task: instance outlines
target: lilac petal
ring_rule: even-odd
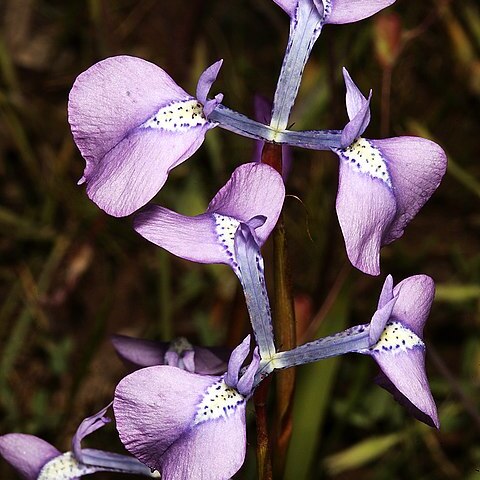
[[[111,419],[105,416],[106,413],[112,404],[112,402],[92,416],[86,418],[82,421],[77,429],[75,434],[72,439],[72,449],[74,454],[76,458],[79,462],[83,462],[82,456],[81,441],[87,436],[105,425],[111,421]]]
[[[342,71],[346,88],[346,106],[349,119],[352,120],[364,107],[367,102],[368,102],[357,86],[352,79],[347,69],[343,66]],[[360,134],[364,132],[362,131]]]
[[[397,202],[397,213],[388,233],[385,238],[385,243],[389,243],[402,236],[405,228],[438,187],[446,171],[447,161],[445,153],[440,146],[429,140],[421,138],[404,136],[404,137],[391,138],[380,140],[370,140],[371,144],[379,149],[385,158],[387,163]]]
[[[379,253],[383,238],[389,227],[396,213],[396,204],[394,196],[387,183],[379,179],[356,170],[349,164],[351,160],[341,151],[336,151],[340,158],[340,165],[339,182],[336,203],[336,208],[339,221],[345,241],[348,258],[355,267],[368,274],[375,275],[380,274],[379,259]]]
[[[298,0],[273,0],[276,4],[280,6],[292,19],[295,17],[295,12],[298,2]]]
[[[393,394],[395,399],[403,405],[407,406],[408,410],[417,418],[431,426],[439,427],[439,421],[436,406],[430,390],[425,371],[425,347],[414,347],[413,349],[399,352],[387,352],[379,353],[375,352],[371,355],[375,358],[386,378],[379,384]]]
[[[395,0],[324,0],[325,8],[325,23],[334,24],[342,24],[354,22],[370,17],[379,11],[389,6],[395,2]]]
[[[165,249],[176,256],[192,261],[202,263],[223,263],[230,264],[231,257],[220,241],[216,230],[217,226],[215,216],[207,214],[202,214],[195,217],[184,216],[162,207],[153,205],[148,207],[134,217],[134,228],[138,233],[151,242]]]
[[[406,409],[414,417],[426,424],[433,427],[439,428],[440,426],[437,412],[435,406],[430,406],[430,415],[425,413],[418,408],[405,396],[399,391],[383,372],[381,372],[375,377],[374,382],[392,394],[395,400]]]
[[[171,366],[156,366],[142,369],[135,372],[122,379],[116,388],[114,402],[114,409],[117,426],[121,441],[129,451],[149,467],[159,469],[159,459],[173,443],[190,429],[196,414],[196,407],[201,398],[201,394],[220,377],[200,376]]]
[[[195,372],[202,375],[212,375],[226,372],[228,360],[231,354],[231,350],[225,347],[211,347],[207,348],[199,347],[194,347],[195,351]]]
[[[130,365],[132,365],[136,368],[140,368],[157,365],[163,365],[165,362],[165,354],[168,348],[168,342],[158,342],[150,340],[136,338],[120,335],[112,335],[111,341],[118,355]]]
[[[208,206],[207,212],[219,214],[234,218],[245,223],[253,217],[260,215],[267,217],[265,223],[254,232],[261,246],[265,242],[276,223],[282,208],[285,195],[285,187],[281,176],[271,167],[265,164],[251,163],[246,163],[236,169],[227,183],[215,196]]]
[[[391,301],[394,295],[393,288],[393,279],[392,275],[389,274],[386,278],[383,285],[378,304],[377,308],[378,310],[384,307],[387,303]]]
[[[249,397],[252,393],[254,382],[255,376],[257,372],[260,362],[260,356],[258,346],[253,350],[252,360],[250,364],[242,375],[238,382],[237,387],[238,392],[245,397]]]
[[[432,278],[426,275],[417,275],[408,278],[399,283],[394,289],[394,294],[398,299],[392,313],[392,320],[400,322],[411,330],[422,339],[423,337],[423,329],[429,314],[435,293],[435,286]]]
[[[369,97],[366,99],[353,81],[346,68],[343,68],[343,74],[346,87],[346,104],[348,116],[350,121],[348,123],[343,129],[341,138],[342,146],[347,147],[356,139],[363,134],[370,121],[370,103],[372,92],[370,91]]]
[[[225,383],[229,386],[233,388],[237,388],[239,373],[241,368],[250,350],[250,335],[248,335],[233,351],[229,360],[227,373],[225,379]]]
[[[216,421],[204,422],[193,428],[172,445],[162,458],[162,478],[166,480],[223,480],[230,479],[240,468],[244,462],[246,446],[245,404],[238,407],[231,416],[226,419],[220,419]]]
[[[85,177],[89,177],[89,173],[107,152],[116,146],[132,130],[142,124],[161,107],[173,102],[188,100],[192,97],[178,86],[167,73],[157,66],[139,58],[127,56],[116,56],[100,61],[78,76],[70,92],[68,110],[70,123],[75,141],[87,163]]]
[[[207,101],[207,97],[212,85],[215,81],[217,77],[223,62],[223,60],[219,60],[206,69],[199,78],[197,85],[196,93],[196,97],[204,106]],[[205,114],[207,117],[210,112],[205,112]]]
[[[36,480],[44,465],[54,458],[60,456],[61,452],[47,442],[39,438],[32,435],[12,433],[0,436],[0,455],[18,471],[22,476],[28,480]]]
[[[259,215],[266,217],[265,223],[255,231],[259,244],[263,244],[275,225],[283,204],[285,189],[281,176],[272,168],[264,164],[247,163],[240,166],[236,169],[227,183],[211,201],[206,213],[193,217],[184,216],[159,206],[151,206],[135,216],[134,227],[138,233],[153,243],[184,259],[202,263],[224,263],[234,267],[233,238],[239,222],[246,222]]]
[[[149,467],[160,471],[163,479],[167,480],[196,479],[217,480],[230,478],[242,465],[245,454],[245,398],[225,385],[222,377],[208,377],[189,373],[173,367],[159,366],[140,370],[124,378],[116,388],[114,407],[118,430],[122,441],[128,450]],[[225,400],[218,400],[219,396]]]
[[[373,316],[370,323],[369,334],[370,345],[376,344],[383,332],[387,323],[391,317],[394,307],[397,301],[397,297],[393,297],[382,307],[378,309]]]
[[[165,183],[170,170],[190,157],[199,148],[203,141],[207,130],[212,127],[209,123],[204,123],[199,126],[184,130],[170,131],[152,128],[141,127],[132,131],[99,160],[86,179],[87,183],[87,193],[91,200],[110,215],[119,217],[129,215],[144,205],[153,198]]]

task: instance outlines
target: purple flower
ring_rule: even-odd
[[[117,353],[127,364],[135,370],[141,368],[158,365],[167,365],[179,368],[194,373],[205,375],[219,374],[225,372],[227,368],[227,362],[232,350],[222,347],[204,347],[192,346],[186,339],[182,337],[170,342],[160,342],[151,340],[141,339],[120,335],[113,335],[111,340]]]
[[[206,100],[209,90],[216,77],[223,61],[217,62],[204,71],[198,82],[196,98],[192,97],[177,85],[165,71],[153,64],[139,58],[127,56],[116,56],[100,61],[78,76],[69,95],[68,115],[74,139],[86,163],[84,174],[79,183],[87,182],[87,195],[101,208],[111,215],[119,217],[129,215],[147,203],[163,186],[170,170],[190,157],[201,145],[207,131],[217,125],[207,120],[208,115],[222,99],[222,95],[218,95],[212,100]]]
[[[347,110],[350,121],[342,133],[342,149],[332,149],[340,159],[339,183],[336,204],[337,214],[344,238],[348,257],[355,267],[368,274],[375,275],[380,274],[379,259],[381,246],[391,243],[402,235],[406,226],[430,197],[439,185],[446,170],[447,158],[442,148],[430,140],[407,136],[377,140],[369,140],[361,137],[370,120],[369,101],[361,93],[345,69],[343,71],[347,90],[346,97]]]
[[[377,343],[369,348],[357,352],[370,355],[376,360],[382,372],[377,378],[377,383],[391,393],[397,401],[407,408],[412,415],[426,424],[439,428],[439,421],[436,406],[430,390],[425,370],[425,345],[423,341],[423,329],[433,301],[435,288],[433,280],[424,274],[406,278],[393,289],[393,294],[396,299],[391,315]],[[379,309],[382,305],[382,299],[379,304]]]
[[[262,246],[276,223],[283,204],[285,189],[282,178],[273,168],[265,164],[247,163],[238,167],[224,187],[219,191],[209,205],[205,213],[192,217],[184,216],[159,206],[150,206],[135,216],[134,227],[138,233],[153,243],[184,259],[202,263],[226,263],[236,270],[237,266],[235,259],[234,244],[235,233],[240,223],[251,223],[258,244]],[[263,217],[261,222],[257,217]]]
[[[153,472],[133,457],[92,449],[81,449],[81,442],[83,438],[108,423],[110,419],[104,416],[109,405],[96,414],[83,420],[72,440],[72,451],[62,453],[46,441],[32,435],[17,433],[13,433],[0,436],[0,454],[9,463],[27,480],[76,480],[80,477],[100,471],[106,471],[137,474],[155,478],[159,477],[158,472]]]
[[[246,446],[245,410],[247,401],[251,395],[254,376],[259,363],[258,353],[254,351],[253,358],[249,366],[241,373],[240,369],[248,354],[250,338],[248,336],[232,353],[226,374],[222,376],[203,376],[168,366],[155,366],[136,371],[123,379],[118,385],[115,393],[114,408],[119,435],[125,447],[141,461],[150,467],[159,470],[163,480],[217,480],[228,479],[240,469],[244,461]]]

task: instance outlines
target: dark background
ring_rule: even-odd
[[[78,423],[108,402],[119,379],[127,373],[109,343],[108,335],[118,333],[162,339],[184,334],[194,343],[236,345],[249,329],[242,294],[229,267],[196,265],[173,257],[143,240],[132,230],[130,220],[110,218],[89,201],[83,188],[76,185],[85,165],[72,140],[66,117],[67,94],[76,76],[97,61],[114,54],[138,55],[163,67],[186,90],[193,94],[200,71],[221,57],[226,61],[211,93],[224,92],[224,104],[251,116],[255,93],[272,98],[288,34],[288,16],[270,0],[87,1],[3,0],[0,7],[0,432],[36,433],[65,451]],[[442,425],[439,433],[415,421],[372,381],[376,366],[371,358],[352,355],[299,369],[292,449],[288,457],[287,479],[480,479],[479,405],[480,367],[479,329],[480,323],[480,142],[480,10],[477,0],[427,0],[420,2],[400,0],[383,14],[352,25],[327,26],[314,48],[291,119],[294,129],[340,128],[346,121],[341,66],[346,66],[364,93],[373,88],[372,121],[365,135],[371,138],[415,133],[434,139],[447,151],[450,167],[438,191],[408,227],[403,238],[382,250],[382,276],[368,277],[348,266],[334,207],[338,166],[332,153],[295,150],[285,206],[300,338],[309,338],[370,320],[386,273],[392,273],[396,281],[423,272],[437,280],[437,295],[426,330],[427,366]],[[236,166],[251,159],[253,143],[218,128],[208,133],[204,147],[174,171],[155,201],[185,214],[199,214]],[[111,426],[88,439],[89,447],[122,450]],[[250,427],[248,460],[236,478],[255,478],[254,430]],[[0,460],[0,479],[15,478],[10,467]],[[267,244],[265,255],[269,275],[271,250]]]

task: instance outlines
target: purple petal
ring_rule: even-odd
[[[238,392],[243,396],[248,397],[252,394],[252,390],[256,374],[260,363],[260,359],[259,348],[257,347],[253,350],[252,360],[250,364],[242,375],[238,382],[237,387]]]
[[[162,478],[166,480],[222,480],[231,478],[240,468],[244,462],[246,447],[245,405],[241,405],[228,419],[202,423],[189,431],[170,448],[162,458]]]
[[[47,442],[39,438],[32,435],[12,433],[0,436],[0,455],[18,471],[22,476],[28,480],[36,480],[41,470],[45,464],[54,458],[60,456],[61,452]]]
[[[202,375],[212,375],[226,372],[228,360],[231,354],[231,350],[225,347],[213,347],[205,348],[194,346],[195,354],[195,372]]]
[[[411,330],[422,339],[423,337],[423,329],[429,314],[435,293],[435,287],[433,279],[426,275],[416,275],[408,278],[399,283],[394,289],[394,295],[398,298],[392,313],[392,320],[400,322]]]
[[[346,104],[348,116],[350,120],[344,128],[342,132],[341,142],[343,147],[347,147],[351,144],[360,136],[361,136],[369,124],[371,115],[370,112],[370,102],[372,94],[370,90],[369,98],[365,98],[351,78],[347,70],[343,67],[343,74],[346,87]]]
[[[86,418],[82,421],[77,429],[75,434],[72,439],[72,449],[75,456],[78,461],[81,462],[83,461],[82,455],[81,442],[85,437],[102,427],[112,420],[104,415],[113,403],[108,404],[108,405],[92,416]]]
[[[378,341],[382,334],[384,330],[387,323],[391,317],[393,309],[397,301],[397,297],[393,297],[382,307],[378,309],[373,316],[370,323],[369,335],[370,345],[374,344]]]
[[[357,162],[352,168],[351,161],[347,156],[348,152],[336,151],[340,158],[340,165],[339,182],[336,203],[337,214],[344,238],[348,257],[354,266],[364,272],[375,276],[380,273],[379,260],[379,254],[384,235],[388,230],[396,212],[396,205],[394,196],[387,183],[382,180],[356,170]]]
[[[171,366],[155,366],[139,370],[125,377],[117,386],[114,401],[114,409],[117,426],[121,441],[129,451],[151,468],[160,469],[159,459],[173,443],[190,429],[196,414],[196,407],[200,400],[203,392],[220,377],[200,376]]]
[[[136,338],[120,335],[112,335],[111,341],[118,355],[130,365],[132,365],[136,368],[140,368],[157,365],[163,365],[165,362],[165,353],[168,348],[168,342],[158,342],[150,340]]]
[[[185,216],[159,206],[153,205],[147,207],[134,217],[134,228],[138,233],[151,242],[165,249],[176,256],[192,261],[202,263],[231,263],[231,256],[220,240],[217,231],[216,217],[209,214],[203,214],[193,217]]]
[[[259,244],[263,245],[276,223],[282,208],[285,195],[285,187],[281,176],[271,167],[265,164],[251,163],[246,163],[236,169],[227,183],[216,195],[207,208],[207,212],[220,214],[231,217],[245,223],[253,217],[261,215],[266,217],[265,223],[255,231]]]
[[[295,17],[295,12],[298,2],[298,0],[273,0],[276,4],[282,8],[292,19]]]
[[[168,131],[160,129],[141,127],[132,131],[117,144],[97,162],[94,169],[89,169],[91,173],[85,175],[87,183],[87,193],[91,200],[110,215],[119,217],[129,215],[140,208],[153,198],[165,183],[171,169],[178,165],[193,155],[203,142],[207,130],[211,128],[211,124],[205,123],[200,126],[178,131]]]
[[[376,383],[393,395],[394,399],[401,405],[413,416],[427,425],[438,428],[440,427],[437,411],[435,406],[430,406],[430,414],[425,413],[418,408],[405,396],[399,391],[383,372],[380,372],[375,378],[375,383]]]
[[[233,388],[237,388],[239,373],[241,368],[250,350],[250,335],[248,335],[233,351],[229,360],[227,373],[225,379],[225,383],[229,386]]]
[[[381,309],[383,307],[389,302],[391,301],[394,295],[393,290],[393,279],[392,275],[388,275],[385,280],[383,285],[378,304],[377,309]]]
[[[379,149],[385,158],[387,163],[397,202],[397,213],[388,233],[385,238],[385,243],[389,243],[402,236],[406,226],[431,196],[439,185],[446,171],[447,159],[444,151],[435,143],[426,139],[406,136],[379,140],[370,140],[371,144]]]
[[[389,6],[395,2],[395,0],[324,0],[325,8],[325,23],[334,24],[342,24],[354,22],[364,19],[373,15],[379,11]]]
[[[227,183],[217,194],[208,207],[207,213],[192,217],[181,215],[164,208],[156,206],[147,207],[144,211],[136,215],[133,226],[137,232],[153,243],[184,259],[202,263],[225,263],[234,267],[233,237],[239,222],[247,222],[252,218],[260,215],[266,217],[265,223],[255,231],[259,243],[263,244],[275,225],[283,204],[285,189],[281,176],[272,168],[264,164],[247,163],[242,165],[236,169]]]
[[[116,388],[114,407],[120,437],[126,448],[149,467],[159,470],[165,480],[179,479],[196,479],[217,480],[230,478],[242,465],[245,453],[245,399],[234,390],[229,390],[221,377],[208,377],[189,373],[173,367],[162,366],[143,369],[133,373],[122,380]],[[223,401],[217,399],[222,396]]]
[[[196,95],[197,98],[205,107],[207,103],[207,97],[212,85],[215,81],[217,77],[223,62],[223,60],[219,60],[206,69],[202,74],[199,79],[197,84]],[[211,112],[216,104],[220,103],[221,99],[217,102],[209,103],[209,108],[207,109],[204,108],[204,112],[207,117]]]
[[[394,398],[407,408],[415,417],[429,425],[439,428],[439,421],[436,406],[430,390],[425,370],[425,349],[420,347],[416,347],[410,350],[398,352],[372,353],[372,355],[375,359],[386,377],[379,385],[385,388],[394,395]]]
[[[103,156],[125,138],[130,131],[136,128],[153,115],[159,108],[173,102],[187,100],[192,97],[178,86],[167,73],[157,66],[139,58],[127,56],[116,56],[100,61],[78,76],[70,92],[68,110],[70,123],[75,141],[87,163],[85,177],[88,177],[90,172]]]

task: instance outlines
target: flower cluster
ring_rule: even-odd
[[[394,286],[392,276],[387,276],[371,321],[282,352],[275,342],[261,248],[276,225],[285,199],[286,168],[282,175],[262,160],[258,149],[255,161],[239,165],[202,214],[189,217],[160,205],[148,204],[167,181],[169,171],[195,154],[209,130],[217,126],[255,140],[260,149],[266,143],[281,145],[292,163],[291,147],[332,151],[339,159],[339,176],[336,209],[349,260],[356,268],[369,275],[380,275],[380,248],[401,237],[406,227],[437,188],[447,168],[444,151],[430,140],[407,136],[375,140],[362,137],[370,121],[370,95],[364,96],[344,68],[348,122],[341,130],[292,131],[286,127],[311,50],[326,24],[344,24],[365,19],[391,4],[396,0],[274,0],[290,18],[289,38],[271,110],[260,102],[256,121],[223,106],[223,94],[208,96],[223,64],[221,60],[208,67],[199,77],[195,97],[186,92],[160,67],[137,57],[117,56],[102,60],[78,76],[69,95],[68,115],[73,137],[86,163],[82,178],[88,197],[109,215],[120,217],[133,215],[133,227],[143,238],[181,258],[200,263],[222,263],[231,267],[243,288],[253,333],[234,349],[192,346],[184,337],[168,344],[116,335],[112,338],[113,346],[132,372],[117,384],[113,402],[117,430],[124,446],[134,457],[80,447],[80,440],[108,422],[105,409],[81,423],[72,441],[72,451],[63,454],[40,438],[14,433],[0,436],[0,454],[27,479],[73,479],[99,471],[125,472],[168,480],[193,479],[215,480],[228,479],[242,467],[246,450],[246,405],[258,385],[272,372],[346,353],[371,355],[381,369],[376,382],[388,391],[418,419],[438,429],[439,420],[425,371],[425,346],[422,332],[434,297],[434,281],[426,275],[411,276]]]

